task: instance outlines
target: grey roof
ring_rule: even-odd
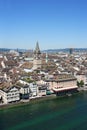
[[[19,89],[17,86],[13,85],[14,86],[10,86],[6,88],[3,88],[4,93],[5,92],[9,92],[12,88],[16,87],[15,88]]]
[[[37,54],[41,54],[39,46],[39,43],[37,41],[36,46],[34,53]]]

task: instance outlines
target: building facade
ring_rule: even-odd
[[[29,99],[29,93],[30,93],[29,89],[29,85],[26,84],[25,86],[24,83],[22,87],[21,85],[20,92],[20,98],[23,99]]]
[[[1,89],[0,90],[0,94],[2,97],[2,99],[3,103],[7,104],[8,103],[19,101],[20,99],[19,88],[18,90],[17,86],[12,86],[7,88]]]
[[[48,83],[49,89],[49,90],[53,91],[53,92],[58,94],[59,92],[59,94],[62,93],[66,93],[64,94],[71,92],[77,91],[77,87],[78,89],[77,84],[77,79],[75,77],[68,75],[64,76],[62,75],[60,76],[56,79],[53,78],[53,79],[46,80],[47,85]]]

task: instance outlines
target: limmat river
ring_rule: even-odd
[[[0,130],[87,130],[87,92],[83,92],[72,96],[70,97],[62,97],[64,98],[55,97],[47,99],[37,101],[33,101],[33,102],[26,105],[21,106],[12,108],[6,108],[2,110],[0,110]]]

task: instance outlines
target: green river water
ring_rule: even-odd
[[[17,107],[11,108],[5,108],[2,110],[0,110],[0,130],[87,130],[87,92],[83,92],[72,96],[70,97],[64,97],[60,98],[56,97],[51,98],[37,101],[33,101],[32,103],[25,105]]]

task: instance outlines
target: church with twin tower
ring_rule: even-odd
[[[34,51],[34,55],[33,64],[33,68],[34,70],[40,68],[41,68],[42,63],[41,56],[41,52],[39,47],[39,43],[37,41],[36,46],[36,47]]]

